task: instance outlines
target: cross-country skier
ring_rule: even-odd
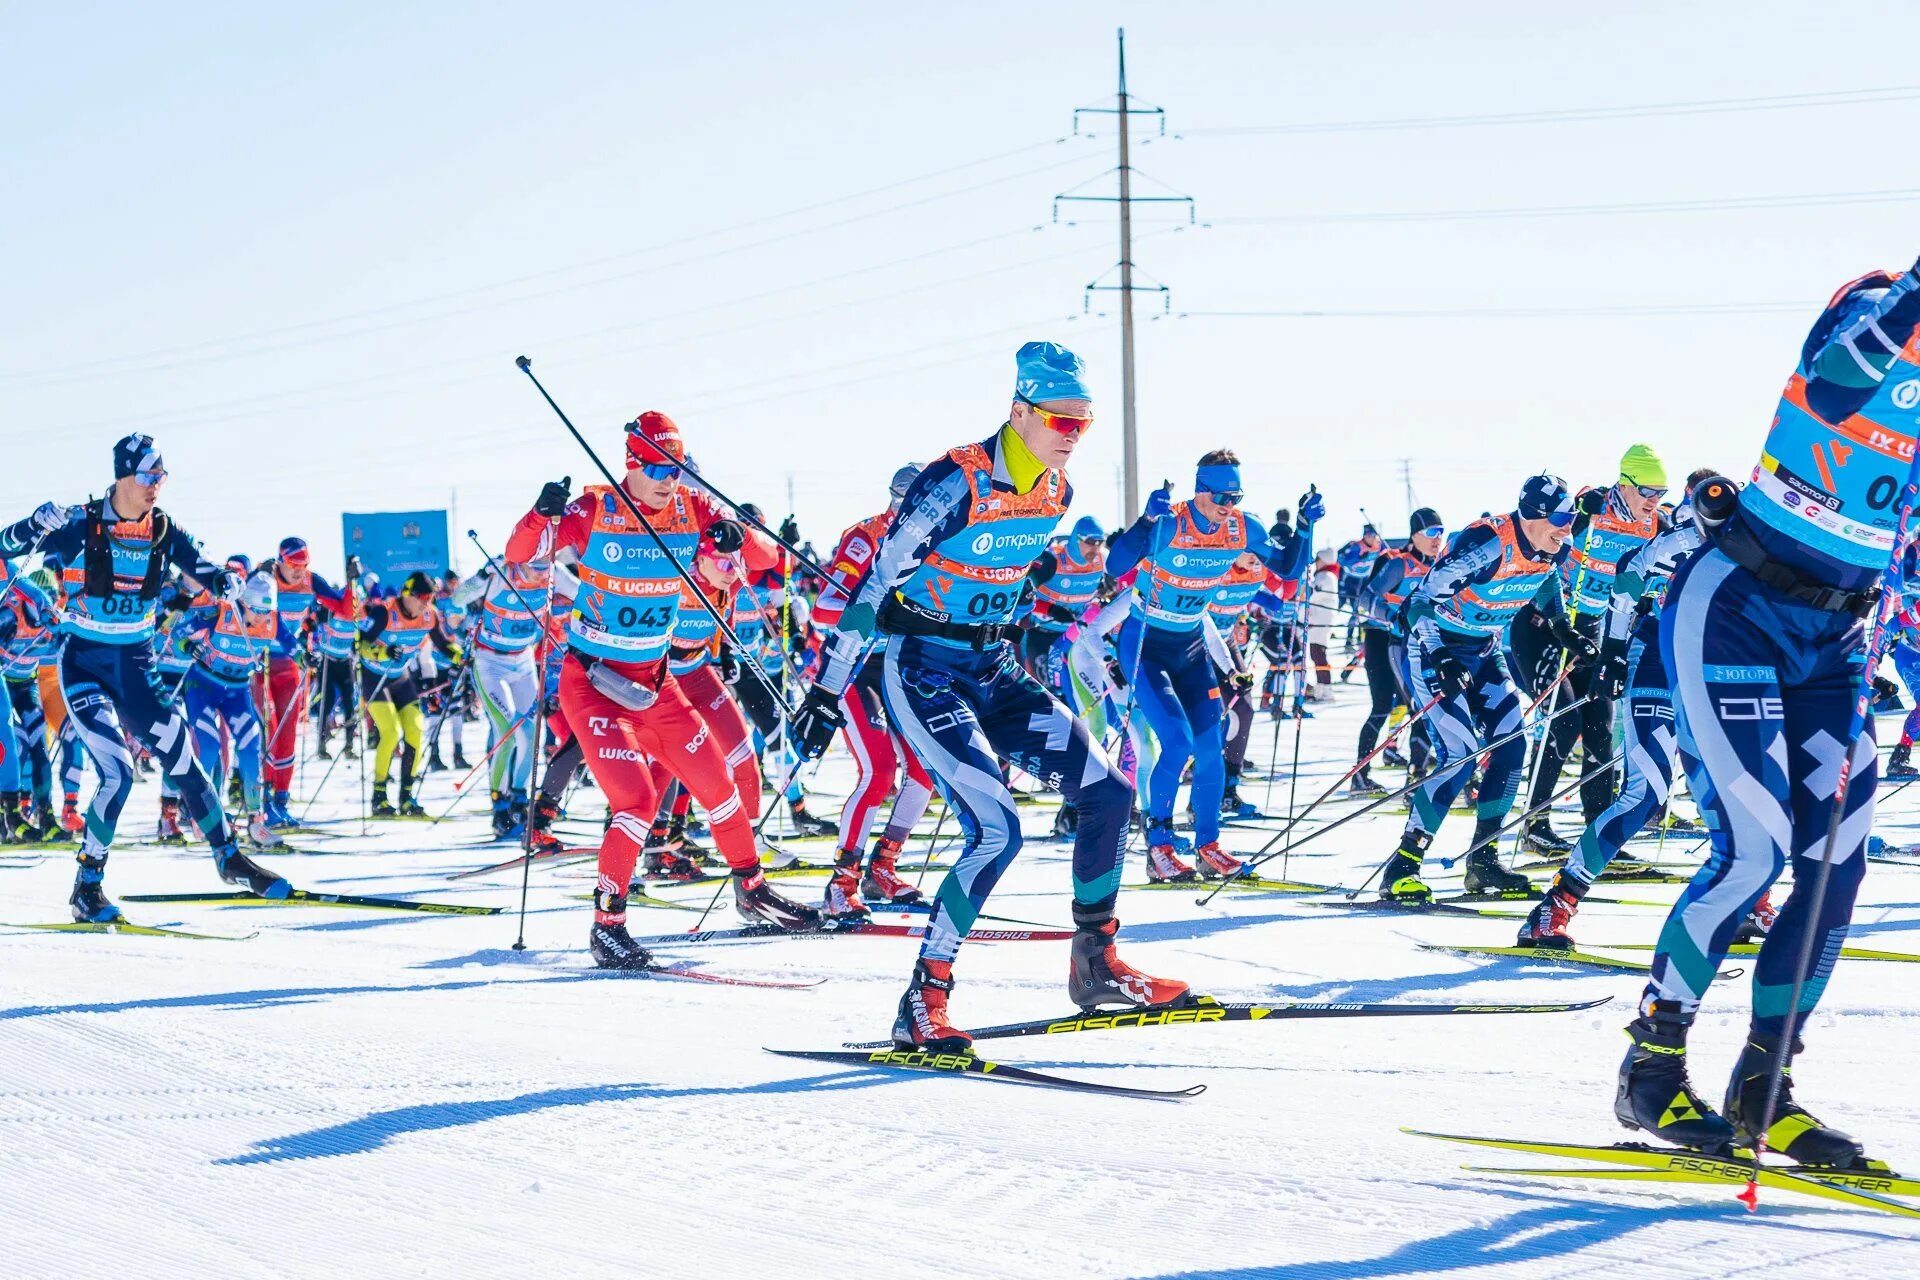
[[[1419,878],[1422,860],[1453,799],[1469,780],[1471,761],[1486,742],[1511,735],[1522,726],[1522,699],[1506,664],[1503,645],[1515,615],[1531,601],[1564,644],[1577,651],[1591,643],[1566,620],[1558,571],[1575,516],[1574,498],[1561,478],[1542,474],[1525,481],[1515,511],[1469,524],[1414,589],[1406,605],[1413,703],[1423,707],[1438,693],[1445,699],[1426,717],[1439,757],[1430,776],[1413,794],[1403,838],[1381,873],[1381,897],[1410,903],[1431,900],[1431,889]],[[1474,844],[1493,834],[1513,804],[1525,749],[1515,737],[1492,750],[1480,790]],[[1530,887],[1525,877],[1502,868],[1491,844],[1469,855],[1465,876],[1467,892],[1519,893]]]
[[[118,920],[122,913],[103,893],[104,869],[120,815],[133,783],[133,763],[125,732],[144,743],[176,785],[191,820],[209,842],[221,879],[269,898],[285,898],[291,886],[241,853],[216,791],[194,758],[191,731],[180,707],[162,707],[152,674],[155,604],[169,563],[232,602],[244,587],[240,575],[208,563],[192,538],[155,504],[168,472],[150,436],[135,434],[121,439],[113,449],[114,483],[105,496],[68,509],[49,502],[0,532],[0,559],[16,559],[37,550],[62,562],[69,595],[59,670],[69,713],[86,744],[101,782],[89,808],[70,905],[75,921],[99,923]]]
[[[1121,848],[1132,804],[1132,789],[1079,720],[1021,667],[1009,635],[1029,566],[1064,516],[1073,496],[1063,468],[1093,421],[1080,358],[1054,343],[1032,342],[1020,348],[1008,422],[985,441],[957,446],[928,466],[913,485],[829,639],[826,660],[792,727],[796,741],[808,756],[823,751],[840,725],[839,699],[874,633],[884,634],[884,689],[888,715],[938,781],[965,834],[960,860],[944,879],[892,1034],[900,1044],[940,1050],[963,1050],[971,1040],[948,1019],[953,960],[999,877],[1023,844],[1018,812],[998,765],[1001,756],[1074,803],[1078,817],[1072,866],[1076,930],[1069,967],[1068,996],[1077,1005],[1161,1006],[1187,995],[1186,983],[1144,975],[1119,959],[1114,942]]]
[[[1680,565],[1669,587],[1661,627],[1662,654],[1674,683],[1676,721],[1691,791],[1707,812],[1713,854],[1667,917],[1620,1074],[1614,1110],[1622,1121],[1684,1146],[1715,1149],[1758,1142],[1802,1164],[1851,1165],[1862,1155],[1859,1142],[1819,1121],[1797,1101],[1792,1075],[1782,1074],[1771,1126],[1759,1133],[1772,1076],[1799,1048],[1784,1042],[1789,993],[1802,975],[1796,1034],[1819,1001],[1848,930],[1871,824],[1877,764],[1872,717],[1850,742],[1866,628],[1893,547],[1894,511],[1910,467],[1920,395],[1920,269],[1919,265],[1903,273],[1873,272],[1842,287],[1815,321],[1781,397],[1749,484],[1737,492],[1709,480],[1695,490],[1695,514],[1712,544]],[[1687,1036],[1700,1002],[1748,913],[1790,860],[1794,883],[1753,965],[1753,1020],[1719,1112],[1692,1089],[1687,1074]],[[1838,825],[1832,823],[1838,770],[1847,758],[1853,771]],[[1803,952],[1813,958],[1810,972],[1797,974]],[[1823,859],[1830,864],[1817,902]]]
[[[1403,672],[1407,670],[1406,640],[1402,614],[1404,603],[1446,548],[1445,524],[1434,508],[1424,507],[1410,514],[1408,544],[1383,552],[1357,594],[1356,605],[1364,617],[1362,648],[1371,701],[1370,711],[1359,732],[1357,759],[1366,759],[1375,751],[1379,734],[1397,705],[1406,705],[1409,697]],[[1370,767],[1361,767],[1349,784],[1354,794],[1373,796],[1386,794],[1386,788],[1370,777]],[[1418,768],[1428,740],[1419,725],[1408,748]]]

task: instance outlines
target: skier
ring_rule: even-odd
[[[818,926],[818,912],[775,893],[763,875],[752,829],[730,771],[713,737],[666,666],[673,628],[687,588],[681,576],[703,534],[722,555],[738,555],[748,568],[770,568],[778,558],[773,540],[727,516],[703,493],[680,482],[686,451],[677,425],[665,414],[649,410],[627,426],[624,499],[610,486],[588,486],[573,500],[566,482],[549,482],[506,541],[508,560],[528,560],[550,532],[555,558],[572,558],[579,579],[559,686],[560,704],[581,742],[585,763],[608,800],[612,817],[600,848],[590,950],[598,966],[619,969],[650,968],[652,959],[625,927],[628,889],[658,801],[646,758],[661,759],[707,813],[718,849],[731,867],[735,907],[743,916],[797,931]]]
[[[373,754],[371,816],[383,818],[427,816],[414,797],[414,781],[423,774],[425,727],[418,676],[429,646],[451,661],[457,661],[461,651],[433,605],[434,585],[426,574],[415,570],[403,583],[399,593],[388,600],[367,603],[357,645],[361,668],[362,698],[379,736]],[[390,800],[388,780],[395,754],[400,756],[398,803]]]
[[[246,583],[238,603],[221,601],[194,608],[178,627],[180,647],[194,656],[184,687],[185,704],[193,728],[196,759],[210,775],[219,772],[223,756],[223,729],[243,785],[243,806],[248,815],[248,837],[253,844],[267,849],[285,844],[272,829],[271,814],[263,795],[262,726],[249,685],[275,648],[288,652],[297,644],[270,572],[256,572]]]
[[[840,726],[839,700],[873,634],[883,634],[884,690],[888,717],[933,773],[964,831],[963,852],[941,885],[909,986],[901,999],[892,1035],[899,1044],[937,1051],[964,1051],[971,1042],[948,1018],[954,961],[962,940],[1022,841],[1016,806],[999,769],[998,755],[1060,792],[1078,813],[1072,868],[1075,929],[1067,990],[1075,1005],[1160,1006],[1185,997],[1187,984],[1142,974],[1119,959],[1114,942],[1122,844],[1133,791],[1080,721],[1021,667],[1008,636],[1027,570],[1070,506],[1072,492],[1063,468],[1093,421],[1080,358],[1052,342],[1031,342],[1017,353],[1015,391],[1007,423],[986,440],[956,447],[927,467],[909,491],[844,612],[829,637],[821,675],[808,692],[792,729],[801,752],[816,757]]]
[[[1064,665],[1056,663],[1055,646],[1066,630],[1094,601],[1109,580],[1106,567],[1108,551],[1105,532],[1095,518],[1085,515],[1076,521],[1069,536],[1053,539],[1029,569],[1029,579],[1034,583],[1032,606],[1022,637],[1022,657],[1028,669],[1065,702]]]
[[[1549,713],[1584,696],[1587,700],[1578,712],[1553,719],[1540,747],[1526,808],[1530,811],[1545,805],[1556,792],[1564,762],[1577,737],[1584,746],[1582,798],[1583,815],[1590,826],[1614,800],[1614,770],[1602,764],[1613,757],[1613,700],[1592,686],[1595,660],[1603,618],[1610,604],[1615,567],[1623,557],[1650,541],[1668,526],[1659,505],[1668,488],[1664,464],[1649,445],[1635,443],[1622,454],[1619,479],[1613,486],[1584,489],[1576,501],[1577,515],[1568,539],[1569,554],[1561,569],[1574,628],[1589,642],[1573,655],[1556,642],[1554,622],[1533,609],[1523,609],[1511,629],[1510,640],[1521,677],[1537,697],[1566,669],[1567,675],[1548,707]],[[1523,838],[1527,848],[1550,857],[1565,857],[1571,847],[1554,831],[1544,810],[1527,825]]]
[[[1371,521],[1364,525],[1361,537],[1342,545],[1336,553],[1336,566],[1338,570],[1337,602],[1347,615],[1346,644],[1350,651],[1354,644],[1354,631],[1362,612],[1357,608],[1360,589],[1370,576],[1378,559],[1388,548]],[[1284,511],[1275,523],[1287,523]]]
[[[317,607],[328,615],[352,617],[352,583],[338,589],[310,569],[311,553],[304,539],[289,536],[280,542],[276,558],[260,566],[263,571],[271,570],[282,626],[276,630],[264,675],[260,682],[266,722],[264,769],[266,826],[280,830],[295,825],[288,807],[299,741],[299,727],[305,716],[308,700],[306,629],[309,616]]]
[[[345,570],[351,596],[347,609],[324,609],[316,612],[310,620],[313,650],[320,664],[319,693],[315,709],[317,721],[317,759],[330,760],[329,742],[333,729],[333,716],[337,710],[341,721],[345,756],[354,756],[360,716],[355,692],[354,647],[364,616],[364,600],[368,589],[378,583],[374,575],[363,575],[357,557],[350,557]]]
[[[534,649],[542,634],[551,590],[550,550],[537,547],[533,560],[494,562],[456,587],[452,597],[463,608],[479,607],[472,655],[473,675],[495,741],[489,780],[493,810],[492,827],[495,839],[518,839],[527,821],[534,760],[535,720],[540,699],[540,681]]]
[[[131,434],[113,448],[114,483],[105,496],[68,509],[49,502],[0,532],[0,559],[13,560],[38,550],[61,561],[69,595],[59,670],[67,698],[67,712],[87,744],[100,784],[89,807],[70,906],[76,922],[111,923],[122,915],[103,891],[104,871],[118,819],[133,784],[133,763],[125,735],[129,732],[152,751],[177,787],[191,820],[210,844],[221,879],[268,898],[286,898],[291,886],[241,853],[216,791],[195,760],[187,721],[178,707],[162,708],[151,674],[155,602],[169,563],[234,601],[244,586],[239,575],[206,562],[191,537],[155,504],[167,474],[162,457],[150,436]]]
[[[1381,871],[1381,898],[1412,903],[1431,901],[1432,890],[1419,878],[1423,857],[1484,743],[1510,735],[1520,728],[1523,714],[1520,695],[1507,668],[1503,645],[1516,614],[1531,601],[1564,645],[1578,653],[1591,644],[1565,617],[1559,573],[1575,513],[1574,498],[1560,477],[1542,474],[1526,480],[1514,512],[1472,522],[1418,583],[1406,604],[1413,703],[1424,707],[1437,693],[1445,697],[1427,717],[1439,757],[1431,774],[1412,795],[1408,820],[1400,843]],[[1474,845],[1492,835],[1513,804],[1524,748],[1516,737],[1490,752],[1478,799]],[[1525,877],[1502,868],[1492,845],[1482,845],[1468,856],[1465,879],[1467,892],[1522,893],[1531,887]]]
[[[931,802],[933,780],[902,735],[888,723],[882,690],[883,660],[877,649],[858,661],[857,673],[842,692],[843,735],[859,773],[839,820],[839,843],[835,871],[825,891],[824,913],[831,918],[857,918],[868,913],[864,897],[888,904],[907,905],[920,901],[921,894],[895,871],[904,842]],[[828,564],[828,579],[819,593],[811,616],[821,629],[837,626],[852,590],[857,586],[921,467],[913,463],[898,469],[890,482],[887,510],[846,530]],[[898,790],[884,831],[876,840],[862,877],[862,848],[880,806],[894,789],[899,775]],[[1104,563],[1104,542],[1098,557]]]
[[[1219,812],[1224,819],[1250,820],[1262,817],[1258,807],[1240,795],[1239,788],[1256,713],[1252,695],[1253,678],[1249,654],[1254,624],[1251,618],[1254,597],[1267,585],[1268,571],[1263,561],[1251,551],[1239,555],[1207,605],[1210,628],[1207,644],[1216,666],[1222,698],[1224,786]]]
[[[1913,343],[1920,326],[1920,266],[1901,273],[1874,272],[1842,287],[1813,325],[1780,400],[1749,484],[1740,490],[1709,479],[1695,490],[1695,514],[1712,544],[1680,565],[1669,587],[1661,625],[1662,656],[1674,681],[1676,723],[1691,790],[1707,812],[1713,855],[1679,899],[1663,928],[1619,1078],[1615,1106],[1619,1120],[1679,1145],[1714,1150],[1760,1142],[1801,1164],[1851,1166],[1862,1157],[1858,1141],[1818,1120],[1798,1102],[1788,1064],[1801,1047],[1785,1038],[1790,1011],[1802,1033],[1838,958],[1864,869],[1878,765],[1871,718],[1855,724],[1865,627],[1892,553],[1896,500],[1910,471],[1920,379]],[[1689,1084],[1686,1052],[1689,1027],[1741,923],[1791,858],[1794,883],[1753,966],[1753,1014],[1719,1113]],[[1843,755],[1853,768],[1843,811],[1834,822],[1836,777]],[[1776,1070],[1780,1085],[1770,1127],[1761,1119]],[[1787,1006],[1797,978],[1804,978],[1797,1010]],[[1811,971],[1798,973],[1801,955],[1812,956]]]
[[[1357,761],[1373,755],[1380,732],[1397,706],[1405,706],[1410,698],[1401,672],[1407,667],[1402,611],[1406,599],[1446,549],[1445,523],[1433,508],[1423,507],[1410,515],[1408,545],[1383,551],[1355,599],[1364,620],[1362,649],[1371,702],[1370,711],[1359,732]],[[1350,790],[1359,796],[1387,795],[1386,788],[1370,777],[1370,767],[1361,768],[1350,782]],[[1417,769],[1424,753],[1426,738],[1416,733],[1410,748]]]
[[[1238,456],[1222,448],[1205,454],[1197,465],[1194,499],[1175,504],[1167,486],[1151,494],[1141,517],[1117,539],[1109,555],[1109,570],[1119,576],[1139,567],[1129,615],[1118,640],[1123,679],[1159,742],[1160,752],[1148,790],[1147,831],[1149,878],[1156,881],[1190,879],[1192,870],[1176,854],[1172,830],[1175,793],[1189,760],[1194,765],[1190,801],[1195,816],[1194,853],[1201,875],[1211,878],[1239,875],[1243,864],[1218,843],[1221,801],[1225,790],[1220,693],[1202,631],[1208,604],[1243,552],[1251,552],[1282,580],[1297,581],[1308,566],[1312,529],[1325,507],[1316,491],[1302,496],[1299,506],[1302,529],[1277,531],[1274,537],[1238,509],[1243,493]]]
[[[0,839],[28,843],[63,841],[69,838],[57,821],[52,802],[52,772],[45,716],[35,675],[36,669],[58,646],[57,587],[46,570],[12,579],[0,606],[0,671],[4,676],[8,704],[15,726],[20,771],[13,793],[0,799]],[[5,561],[0,561],[0,574],[5,572]]]

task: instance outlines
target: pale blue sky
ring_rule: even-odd
[[[1219,444],[1242,452],[1254,510],[1267,515],[1314,479],[1330,497],[1330,536],[1355,531],[1361,504],[1396,532],[1406,512],[1395,459],[1412,456],[1417,493],[1458,527],[1545,466],[1578,483],[1609,480],[1625,443],[1653,441],[1677,476],[1702,463],[1745,474],[1813,310],[1844,279],[1920,252],[1920,185],[1902,154],[1920,110],[1920,73],[1901,70],[1920,23],[1910,4],[1495,4],[454,5],[10,5],[0,12],[0,241],[8,248],[0,369],[0,518],[98,489],[118,434],[151,430],[175,471],[163,502],[219,556],[301,532],[337,565],[339,511],[445,504],[496,545],[545,478],[589,469],[510,361],[523,351],[581,425],[617,457],[620,422],[647,407],[670,412],[721,486],[781,513],[790,476],[803,524],[817,542],[880,505],[892,469],[989,432],[1005,412],[1014,346],[1044,336],[1077,347],[1092,366],[1103,420],[1073,469],[1083,512],[1117,517],[1118,341],[1110,320],[1081,315],[1082,291],[1116,256],[1109,210],[1079,205],[1074,226],[1051,223],[1051,197],[1111,164],[1109,141],[1067,140],[1072,109],[1111,93],[1114,26],[1128,26],[1132,85],[1182,136],[1140,148],[1139,168],[1196,198],[1204,227],[1175,231],[1148,212],[1135,257],[1173,290],[1173,318],[1142,305],[1140,399],[1145,476],[1190,484],[1193,458]],[[1880,103],[1442,127],[1231,133],[1235,128],[1598,108],[1899,88]],[[1431,213],[1652,204],[1661,210],[1435,218]],[[1703,211],[1685,205],[1755,197],[1821,200]],[[1702,306],[1722,314],[1621,314],[1620,308]],[[1205,315],[1231,311],[1364,313],[1304,318]]]

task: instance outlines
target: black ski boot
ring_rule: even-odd
[[[399,817],[418,818],[428,817],[427,811],[414,799],[410,785],[403,783],[400,789],[397,805],[397,812]]]
[[[371,816],[378,818],[392,818],[398,816],[398,811],[389,800],[388,783],[382,782],[374,785],[372,792]]]
[[[1691,1087],[1686,1068],[1686,1037],[1694,1016],[1680,1012],[1675,1002],[1654,1000],[1649,1010],[1625,1028],[1633,1042],[1620,1067],[1614,1114],[1626,1128],[1643,1130],[1666,1142],[1712,1154],[1726,1153],[1735,1142],[1735,1128]]]
[[[589,934],[589,949],[596,966],[603,969],[622,971],[642,971],[656,967],[652,955],[636,942],[629,933],[625,923],[627,900],[625,893],[613,894],[600,889],[595,896],[595,921]]]
[[[1055,815],[1050,835],[1056,838],[1068,838],[1073,836],[1077,829],[1077,812],[1072,803],[1063,797]]]
[[[1572,846],[1554,831],[1548,819],[1543,816],[1528,822],[1523,835],[1523,846],[1528,850],[1548,858],[1563,859],[1572,852]]]
[[[1761,895],[1736,931],[1734,938],[1735,944],[1757,944],[1764,941],[1776,921],[1778,912],[1771,902],[1771,895],[1769,890]]]
[[[1381,752],[1380,761],[1384,767],[1405,769],[1409,767],[1408,758],[1394,745],[1390,744]]]
[[[1467,894],[1495,897],[1528,897],[1533,891],[1533,885],[1525,875],[1507,869],[1501,865],[1495,848],[1489,845],[1475,850],[1466,859],[1464,875],[1464,887]]]
[[[1771,1122],[1765,1133],[1766,1150],[1779,1152],[1799,1164],[1842,1169],[1861,1165],[1864,1156],[1863,1145],[1849,1135],[1823,1124],[1794,1100],[1790,1065],[1783,1070]],[[1780,1037],[1751,1034],[1732,1074],[1724,1109],[1740,1145],[1751,1147],[1758,1143],[1770,1080],[1780,1051]],[[1796,1036],[1792,1057],[1797,1058],[1804,1048]]]
[[[559,812],[557,801],[541,792],[534,801],[530,821],[529,843],[532,853],[553,853],[563,849],[565,844],[552,834],[552,824]]]
[[[1375,798],[1389,795],[1388,788],[1370,777],[1370,768],[1361,768],[1348,783],[1348,794],[1360,797]]]
[[[643,852],[642,867],[645,875],[655,879],[683,882],[694,882],[710,878],[704,870],[680,853],[669,849],[662,845],[649,845]]]
[[[1432,890],[1420,877],[1424,853],[1432,840],[1431,833],[1407,833],[1382,870],[1380,896],[1382,900],[1409,903],[1431,902],[1433,896]]]
[[[819,836],[838,837],[839,831],[837,824],[829,820],[818,817],[810,812],[803,801],[796,800],[789,803],[789,814],[797,836],[804,837],[815,837]]]
[[[1119,923],[1103,908],[1096,914],[1074,904],[1076,931],[1071,947],[1068,993],[1070,1001],[1087,1012],[1103,1004],[1145,1008],[1171,1006],[1189,996],[1189,984],[1178,980],[1152,977],[1137,970],[1118,958],[1114,944]]]
[[[69,902],[73,920],[78,923],[112,923],[123,919],[120,909],[105,896],[103,886],[105,859],[80,856],[79,868]]]
[[[261,867],[240,851],[236,843],[230,840],[227,844],[216,849],[214,853],[218,873],[224,882],[230,884],[245,883],[250,890],[260,897],[275,900],[287,898],[291,892],[291,885],[284,878]]]
[[[736,912],[749,921],[771,923],[786,931],[803,932],[819,929],[821,923],[820,912],[815,908],[794,902],[773,890],[758,867],[734,870],[731,874]]]
[[[437,741],[430,748],[425,772],[430,773],[445,771],[446,766],[441,756]]]
[[[1880,776],[1886,780],[1910,780],[1920,776],[1920,769],[1916,769],[1910,762],[1911,744],[1899,743],[1893,749]]]
[[[456,744],[453,755],[453,769],[465,771],[473,767],[465,756],[462,744]]]

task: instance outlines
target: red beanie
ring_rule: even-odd
[[[685,450],[678,427],[669,416],[657,411],[645,411],[629,426],[627,434],[627,460],[629,467],[671,462],[680,464],[685,458]]]

